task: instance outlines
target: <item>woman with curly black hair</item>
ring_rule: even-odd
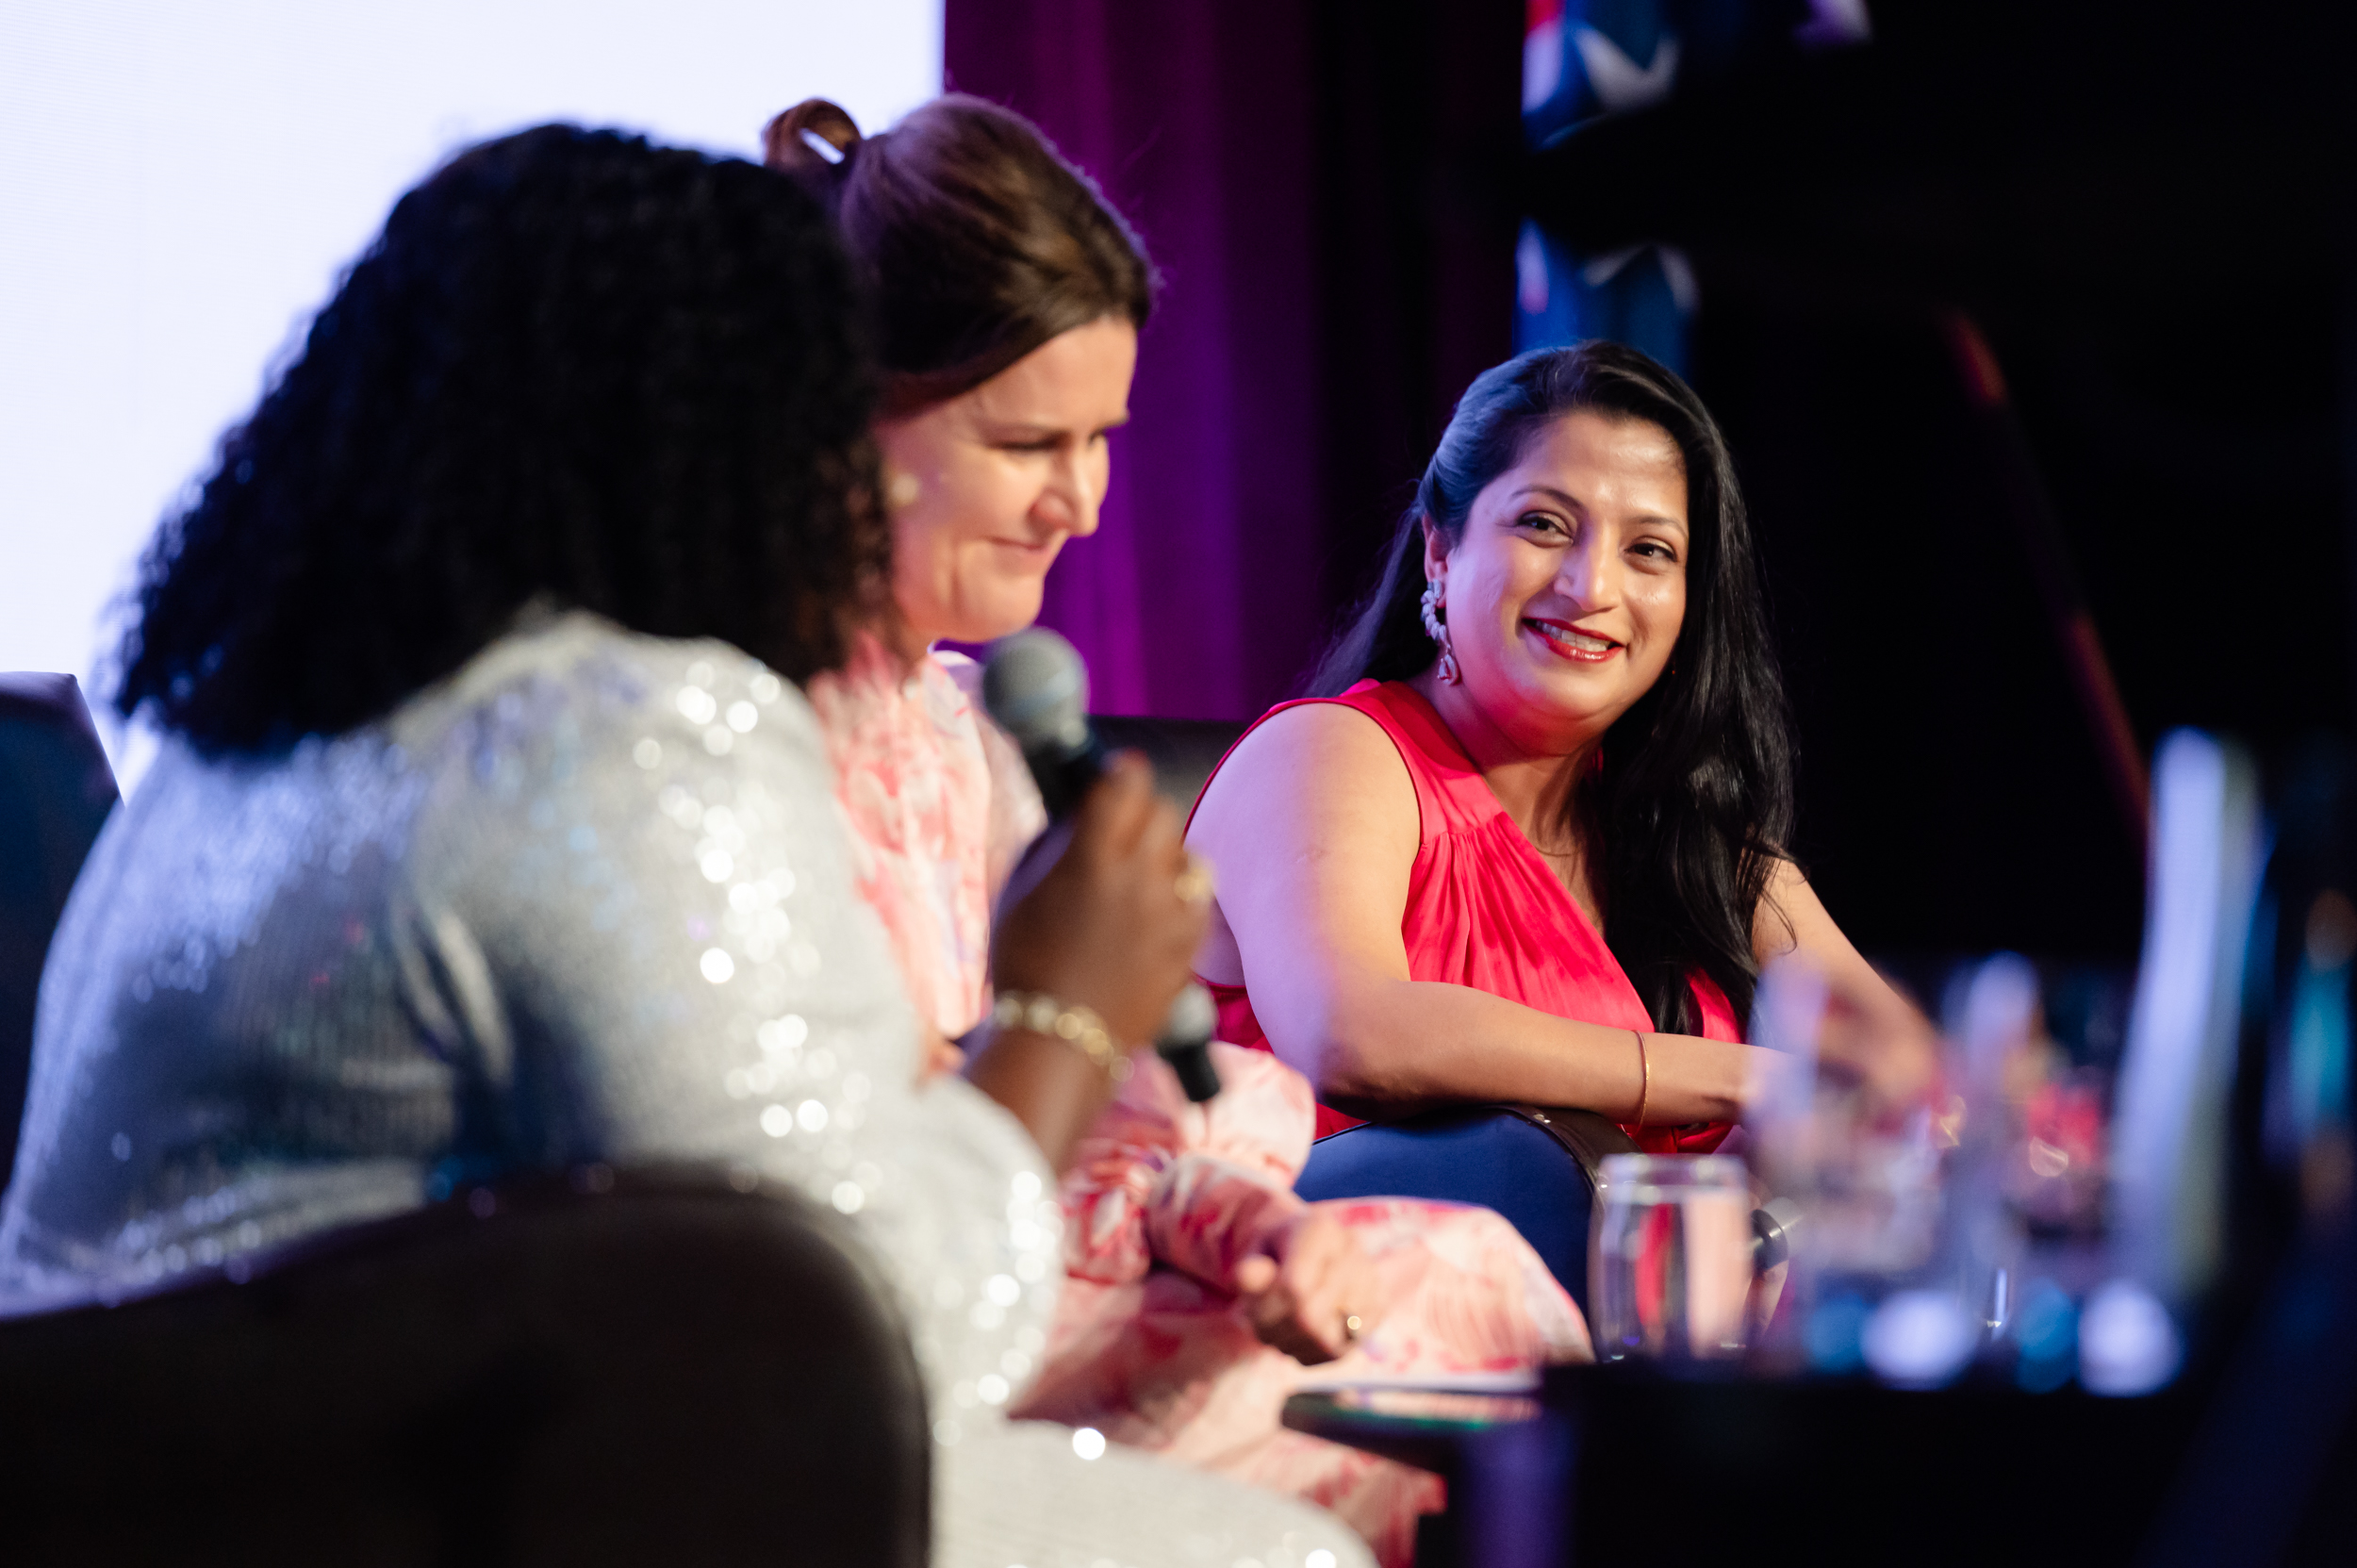
[[[1063,1429],[1015,1428],[954,1397],[1037,1352],[1059,1273],[1053,1170],[1109,1092],[1105,1041],[1002,1031],[1004,1105],[960,1079],[918,1086],[918,1028],[882,931],[857,900],[823,735],[795,684],[840,663],[848,623],[872,615],[890,566],[869,431],[876,399],[850,272],[818,204],[774,172],[606,133],[547,125],[468,150],[402,200],[187,509],[165,524],[145,561],[118,703],[167,731],[159,759],[92,852],[50,952],[20,1157],[0,1220],[0,1274],[17,1309],[174,1286],[289,1243],[407,1210],[505,1173],[601,1163],[741,1162],[852,1216],[897,1291],[929,1383],[943,1490],[933,1518],[936,1562],[1284,1562],[1342,1533],[1303,1509],[1129,1458],[1081,1459]],[[1070,853],[1010,921],[997,958],[1007,982],[1086,1004],[1123,1039],[1144,1039],[1183,981],[1202,915],[1179,897],[1178,825],[1129,771],[1085,802]],[[970,1528],[957,1497],[1013,1499],[1015,1532]]]

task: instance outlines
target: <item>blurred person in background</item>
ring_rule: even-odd
[[[1272,1050],[1317,1084],[1322,1131],[1450,1102],[1519,1102],[1594,1110],[1617,1121],[1648,1151],[1717,1149],[1754,1090],[1784,1059],[1741,1043],[1756,979],[1766,962],[1795,951],[1874,1019],[1859,1066],[1882,1092],[1904,1100],[1929,1083],[1928,1028],[1842,935],[1787,851],[1793,822],[1792,740],[1745,514],[1726,445],[1706,408],[1680,378],[1635,350],[1600,342],[1528,353],[1483,373],[1464,394],[1385,556],[1377,586],[1325,658],[1307,699],[1271,709],[1207,784],[1189,838],[1220,872],[1211,933],[1196,968],[1221,1003],[1222,1037]]]
[[[928,1379],[935,1441],[934,1561],[951,1566],[1362,1561],[1349,1533],[1300,1505],[1132,1456],[1081,1457],[1063,1428],[1014,1426],[958,1398],[1043,1343],[1060,1268],[1055,1173],[1111,1090],[1104,1068],[1064,1040],[1014,1027],[993,1036],[966,1080],[920,1077],[920,1029],[883,932],[858,895],[821,727],[797,686],[843,662],[849,624],[883,602],[891,557],[870,428],[876,389],[849,268],[820,206],[775,172],[614,134],[547,125],[469,149],[402,199],[201,487],[146,553],[117,703],[167,732],[144,787],[110,819],[74,892],[44,974],[28,1112],[0,1228],[0,1264],[17,1311],[158,1289],[255,1252],[409,1210],[504,1174],[593,1163],[739,1162],[850,1216],[895,1289]],[[999,933],[1002,979],[1092,1010],[1118,1040],[1146,1039],[1183,981],[1203,916],[1174,886],[1186,866],[1176,828],[1131,768],[1083,803],[1068,850]]]
[[[837,206],[848,246],[871,287],[886,382],[878,430],[895,543],[890,603],[854,640],[846,666],[811,683],[859,843],[859,885],[884,916],[946,1065],[991,1011],[991,907],[1010,866],[1046,824],[1038,795],[1013,746],[978,709],[974,663],[931,647],[938,639],[981,643],[1022,630],[1039,616],[1046,576],[1065,542],[1093,534],[1109,479],[1108,431],[1122,422],[1156,282],[1141,243],[1118,213],[1026,120],[983,101],[951,94],[869,138],[833,103],[806,100],[769,124],[766,155]],[[1389,1565],[1411,1559],[1417,1514],[1441,1506],[1434,1477],[1281,1428],[1280,1407],[1309,1365],[1336,1362],[1344,1377],[1494,1372],[1591,1354],[1579,1313],[1519,1235],[1490,1212],[1396,1199],[1308,1206],[1290,1191],[1308,1151],[1314,1114],[1309,1082],[1267,1054],[1214,1046],[1225,1090],[1207,1105],[1190,1106],[1168,1067],[1146,1054],[1085,1136],[1064,1182],[1066,1281],[1052,1340],[963,1396],[1056,1420],[1321,1503],[1355,1526]],[[985,1084],[999,1071],[986,1054],[967,1070]]]

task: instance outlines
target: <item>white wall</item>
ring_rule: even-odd
[[[802,96],[827,94],[876,130],[939,90],[940,0],[0,0],[0,669],[73,670],[89,685],[116,624],[107,611],[164,507],[198,474],[223,427],[251,408],[269,367],[405,189],[459,144],[559,117],[645,130],[668,140],[752,156],[766,118]]]

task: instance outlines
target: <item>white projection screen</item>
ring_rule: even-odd
[[[198,474],[222,429],[251,407],[272,366],[402,191],[456,146],[554,118],[630,127],[679,143],[751,156],[769,114],[813,93],[834,97],[872,130],[937,92],[941,75],[941,0],[669,0],[661,6],[602,0],[406,0],[395,7],[287,0],[0,0],[0,670],[74,671],[100,707],[108,648],[136,555],[167,506]],[[146,747],[99,715],[119,769],[136,776]]]

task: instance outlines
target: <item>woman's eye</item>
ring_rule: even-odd
[[[1541,531],[1564,532],[1561,520],[1547,514],[1532,513],[1524,515],[1517,520],[1517,526]]]
[[[1673,565],[1678,558],[1673,549],[1658,541],[1643,540],[1633,546],[1634,552],[1648,558]]]

